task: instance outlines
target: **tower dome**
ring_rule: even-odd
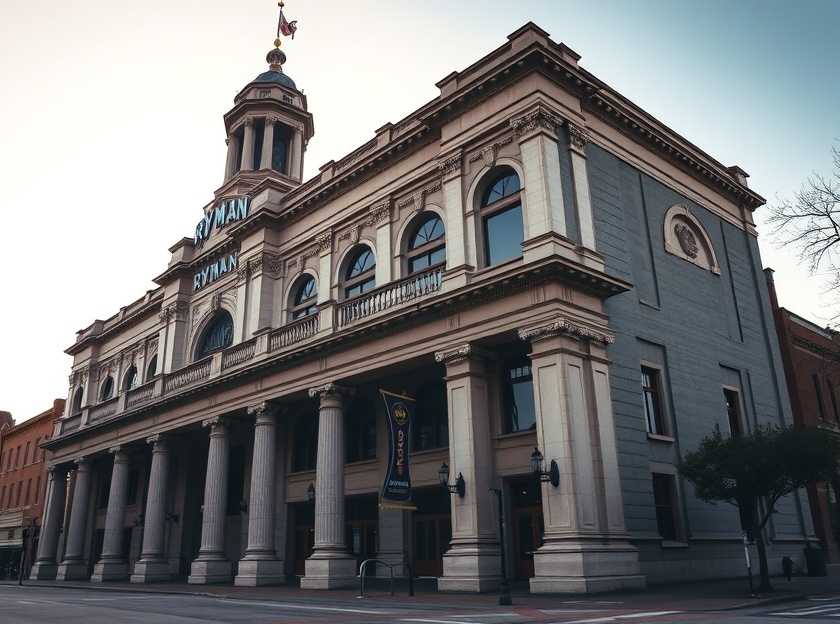
[[[286,61],[286,55],[279,47],[279,39],[275,43],[275,48],[270,51],[266,56],[266,60],[269,64],[269,70],[260,74],[253,80],[251,84],[258,83],[265,83],[278,84],[291,89],[297,90],[295,83],[291,78],[282,71],[282,66]]]

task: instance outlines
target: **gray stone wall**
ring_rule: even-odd
[[[736,387],[741,393],[745,418],[750,429],[758,423],[788,423],[792,421],[770,309],[756,239],[598,147],[589,144],[587,154],[598,251],[605,256],[607,271],[634,284],[632,291],[609,299],[605,307],[618,338],[608,351],[612,362],[611,379],[627,527],[640,550],[644,570],[653,582],[676,577],[720,576],[744,573],[737,510],[729,505],[709,505],[695,498],[692,485],[677,480],[682,543],[663,544],[658,534],[651,472],[672,472],[681,455],[697,447],[701,439],[717,427],[729,431],[722,386]],[[720,275],[707,271],[665,251],[663,225],[666,210],[676,203],[684,204],[708,232],[720,265]],[[662,367],[665,406],[673,442],[648,438],[642,401],[640,365],[643,360]],[[805,495],[782,501],[770,529],[776,560],[783,551],[800,548],[803,535],[813,533]]]

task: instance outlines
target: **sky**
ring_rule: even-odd
[[[0,185],[3,194],[0,244],[3,303],[0,307],[0,407],[22,421],[41,412],[67,393],[71,358],[63,353],[80,329],[141,297],[169,262],[168,247],[193,231],[202,209],[222,181],[225,153],[223,118],[238,90],[266,68],[264,59],[274,40],[277,6],[273,0],[147,0],[143,2],[0,0],[0,137]],[[289,58],[284,69],[306,93],[317,131],[306,152],[306,178],[374,136],[374,129],[403,117],[439,94],[434,84],[453,70],[461,70],[506,41],[506,36],[530,19],[583,56],[580,64],[723,163],[739,165],[750,174],[749,185],[771,202],[794,193],[811,172],[831,172],[831,148],[840,138],[840,81],[835,79],[840,57],[840,1],[671,1],[470,0],[448,1],[286,0],[286,17],[298,20],[297,36],[282,45]],[[791,249],[773,245],[760,208],[756,214],[763,264],[775,268],[780,304],[823,325],[840,310],[817,277],[810,276]]]

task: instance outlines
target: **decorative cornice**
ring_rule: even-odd
[[[327,231],[320,234],[315,237],[315,246],[314,248],[316,253],[322,253],[331,250],[332,246],[332,231]]]
[[[561,335],[565,335],[580,339],[589,340],[606,344],[613,344],[615,339],[613,334],[593,328],[581,323],[564,318],[560,318],[548,323],[518,330],[518,335],[521,340],[528,341],[533,341]]]
[[[460,153],[452,155],[438,161],[437,167],[444,177],[461,174],[462,162],[462,157]]]
[[[586,129],[570,122],[566,123],[570,141],[570,145],[578,149],[583,150],[587,143],[591,142],[591,137]]]
[[[435,352],[434,355],[435,361],[439,363],[449,364],[467,359],[472,354],[472,346],[469,344],[465,344],[454,348]]]
[[[521,116],[511,119],[509,123],[517,138],[520,138],[538,130],[546,130],[554,133],[563,123],[562,119],[542,106],[538,106],[537,108]]]
[[[375,226],[389,219],[391,215],[391,203],[389,199],[371,207],[366,221],[368,225]]]

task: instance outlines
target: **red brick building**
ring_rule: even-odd
[[[8,412],[0,413],[0,578],[13,578],[17,576],[21,550],[24,544],[24,529],[34,523],[40,527],[47,480],[47,475],[44,450],[39,447],[41,443],[52,437],[55,421],[63,415],[65,403],[64,399],[56,399],[50,409],[15,426]]]
[[[772,269],[765,269],[769,292],[785,370],[786,379],[791,401],[795,425],[799,427],[818,427],[840,436],[840,332],[822,327],[779,306],[775,290]],[[827,549],[830,561],[840,563],[840,507],[837,502],[840,489],[840,476],[833,483],[818,484],[807,488],[816,533]]]

